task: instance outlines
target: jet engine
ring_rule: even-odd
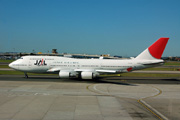
[[[72,78],[76,77],[76,73],[75,72],[61,71],[59,73],[59,77],[62,78]]]
[[[81,72],[81,78],[84,79],[92,79],[97,77],[98,75],[98,74],[91,72]]]

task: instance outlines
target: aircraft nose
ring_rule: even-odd
[[[13,61],[12,63],[11,63],[8,65],[10,68],[17,69]]]
[[[10,68],[17,70],[19,70],[19,65],[20,67],[21,61],[19,60],[15,60],[17,61],[14,61],[8,65]]]
[[[8,66],[11,68],[13,68],[13,63],[10,63]]]

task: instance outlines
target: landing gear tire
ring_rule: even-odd
[[[23,73],[25,74],[25,78],[28,78],[28,74],[27,73]]]

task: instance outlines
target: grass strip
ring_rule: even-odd
[[[0,65],[0,68],[9,68],[9,66],[7,65]]]
[[[172,65],[176,66],[180,65],[180,62],[175,62],[171,61],[169,62],[165,62],[165,64],[163,65],[167,66]]]
[[[174,68],[162,68],[158,67],[160,68],[151,68],[141,69],[144,71],[178,71],[180,69]]]
[[[156,73],[122,73],[121,76],[124,77],[180,77],[180,74],[166,74],[158,73],[160,74]]]
[[[0,60],[0,62],[6,63],[10,63],[14,61],[15,60]]]

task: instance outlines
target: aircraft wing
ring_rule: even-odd
[[[97,69],[71,69],[71,70],[59,68],[57,66],[56,68],[52,68],[46,71],[49,72],[54,72],[63,71],[61,70],[65,71],[69,71],[82,72],[91,72],[104,73],[116,73],[121,71],[111,70]]]
[[[91,72],[103,74],[101,73],[113,73],[111,74],[116,73],[130,72],[132,69],[131,67],[123,70],[114,70],[100,69],[76,69],[73,71],[80,72]]]
[[[54,67],[56,68],[52,68],[48,70],[46,71],[48,72],[57,72],[61,70],[62,70],[62,68]]]
[[[96,72],[103,73],[116,73],[118,71],[114,70],[96,70]]]

